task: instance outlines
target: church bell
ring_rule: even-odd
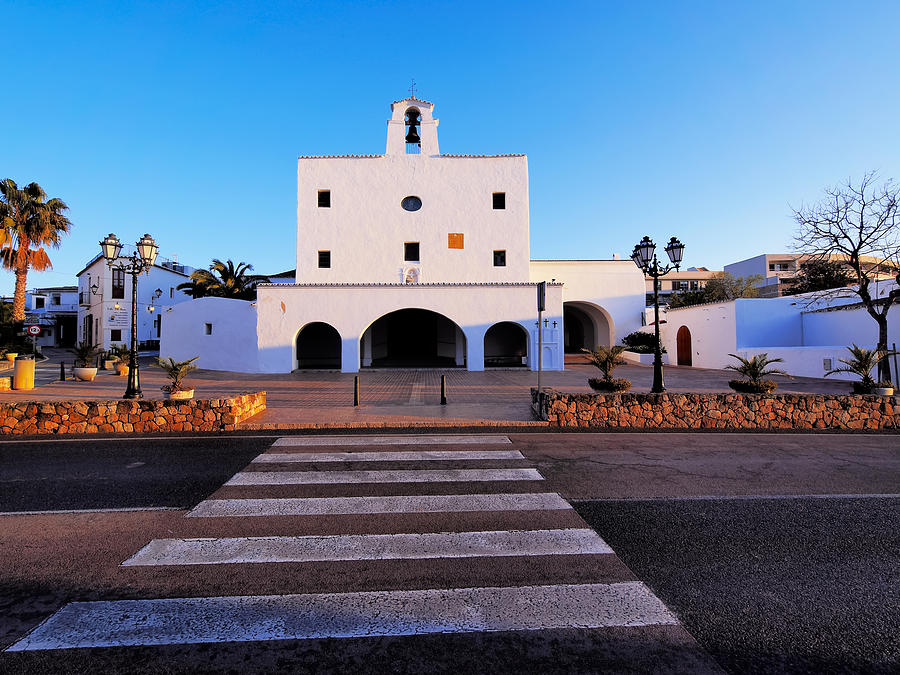
[[[421,140],[418,133],[417,128],[419,124],[419,113],[411,110],[407,115],[408,132],[405,138],[406,143],[414,144],[418,144]]]

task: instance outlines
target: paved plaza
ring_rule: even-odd
[[[536,424],[530,409],[530,388],[537,385],[537,373],[521,369],[500,369],[477,372],[453,369],[364,370],[360,374],[360,406],[353,407],[354,374],[329,371],[298,371],[288,374],[254,374],[199,370],[189,376],[197,398],[219,398],[251,391],[267,391],[267,410],[241,425],[249,429],[267,429],[339,426],[391,426],[498,425],[511,426]],[[93,383],[77,382],[71,379],[71,354],[61,350],[48,351],[48,360],[37,365],[35,390],[2,392],[0,400],[96,400],[121,398],[127,379],[101,369]],[[730,371],[668,366],[664,374],[668,392],[731,392],[727,383],[735,374]],[[590,393],[587,379],[598,375],[597,369],[572,356],[564,371],[544,372],[541,385],[569,392]],[[778,377],[780,393],[848,393],[849,384],[836,380]],[[162,398],[160,387],[167,382],[163,372],[142,357],[141,382],[145,398]],[[652,367],[643,365],[621,366],[615,374],[633,381],[633,392],[648,392],[652,382]],[[440,376],[446,376],[448,405],[440,405]],[[59,362],[65,359],[70,380],[59,381]]]

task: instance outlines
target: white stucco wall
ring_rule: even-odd
[[[388,129],[388,151],[385,155],[337,157],[302,157],[298,159],[297,228],[297,283],[401,283],[406,269],[416,269],[419,283],[523,282],[529,280],[529,208],[527,158],[523,155],[483,156],[437,155],[437,127],[428,107],[415,103],[422,111],[422,154],[405,154],[403,114],[408,106],[400,102],[395,108]],[[419,262],[404,261],[404,243],[419,242]],[[417,211],[404,211],[400,202],[409,195],[420,198],[423,206]],[[318,251],[331,251],[331,268],[318,268]],[[330,190],[330,207],[318,207],[318,191]],[[449,248],[449,234],[463,234],[463,248]],[[494,192],[505,192],[505,209],[493,209]],[[506,265],[494,267],[494,250],[506,250]]]
[[[529,334],[529,362],[533,370],[537,367],[536,289],[532,283],[515,284],[462,285],[384,285],[362,284],[307,286],[261,285],[258,290],[258,323],[259,367],[262,372],[289,372],[296,368],[296,339],[302,327],[314,322],[327,323],[338,331],[342,342],[342,372],[358,372],[360,365],[360,338],[370,325],[383,316],[399,309],[415,308],[433,311],[450,319],[461,329],[466,339],[466,361],[468,370],[483,370],[485,331],[498,322],[509,321],[520,324]],[[548,284],[546,318],[549,324],[544,331],[543,367],[547,370],[562,370],[562,284]]]
[[[602,260],[540,260],[530,262],[530,280],[535,282],[556,280],[563,283],[563,302],[573,302],[584,303],[604,313],[610,323],[612,344],[620,342],[623,336],[641,328],[645,301],[645,283],[643,275],[632,261]]]
[[[736,327],[735,302],[715,303],[669,310],[660,318],[666,322],[661,325],[661,340],[669,355],[670,363],[677,363],[677,332],[681,326],[687,326],[691,334],[692,367],[721,368],[735,361],[729,357],[728,353],[736,353]]]
[[[178,361],[186,360],[199,355],[200,359],[196,363],[199,368],[243,372],[258,372],[259,367],[257,339],[257,313],[255,303],[239,300],[207,297],[184,302],[169,308],[163,313],[162,334],[159,354],[164,358],[171,357]],[[207,323],[212,324],[212,333],[208,336],[204,330]]]
[[[796,346],[802,344],[802,331],[800,313],[802,306],[795,297],[736,299],[735,301],[737,342],[738,348],[749,348],[761,345],[770,346]]]
[[[837,368],[842,366],[838,359],[847,359],[851,356],[844,345],[823,346],[805,347],[762,346],[749,349],[740,349],[735,352],[744,358],[749,358],[758,354],[766,353],[768,358],[782,358],[784,363],[775,363],[772,367],[778,368],[796,377],[807,377],[824,378],[827,371],[824,360],[831,359],[832,368]],[[859,379],[855,376],[844,373],[840,373],[827,377],[831,379],[850,381]],[[874,344],[860,346],[874,349]]]
[[[808,312],[802,313],[803,344],[808,346],[831,345],[835,344],[844,345],[858,344],[859,345],[876,344],[878,336],[878,325],[862,306],[851,309]],[[900,343],[900,310],[895,304],[888,312],[888,343]]]

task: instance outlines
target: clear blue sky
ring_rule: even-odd
[[[529,154],[532,258],[607,258],[617,251],[625,257],[644,233],[662,242],[674,233],[686,243],[685,264],[715,267],[756,254],[787,249],[793,230],[790,207],[819,198],[822,188],[871,169],[900,180],[898,2],[692,2],[342,2],[33,3],[20,0],[2,6],[3,55],[0,174],[23,184],[34,180],[70,204],[74,230],[53,257],[54,272],[29,275],[29,286],[70,284],[108,231],[131,243],[146,231],[155,236],[163,254],[200,267],[215,257],[249,261],[259,272],[274,273],[295,267],[296,157],[301,154],[382,153],[390,102],[404,97],[412,77],[441,120],[440,143],[444,153],[525,153]],[[0,271],[0,293],[11,293],[12,274]]]

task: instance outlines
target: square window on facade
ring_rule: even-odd
[[[35,297],[34,300],[34,305],[35,309],[41,309],[45,307],[45,298],[41,297]]]
[[[464,233],[448,233],[448,249],[464,249]]]
[[[318,268],[331,268],[331,258],[330,251],[325,250],[323,251],[318,251]]]
[[[204,326],[204,334],[207,335],[212,335],[213,325],[212,323],[205,323]]]
[[[506,196],[504,192],[496,192],[492,194],[493,200],[493,209],[498,210],[505,209],[506,203],[505,196]]]
[[[331,204],[330,194],[330,190],[318,190],[318,207],[323,208],[330,208]]]
[[[494,266],[499,267],[506,266],[506,250],[494,250],[493,255],[493,262]]]
[[[174,297],[174,287],[170,287],[170,292],[169,290],[170,295],[170,299],[173,299]]]
[[[59,295],[53,295],[51,299],[51,305],[60,305],[61,303],[61,296]]]
[[[420,260],[420,246],[419,242],[406,242],[404,245],[404,261],[417,262]]]
[[[110,334],[110,338],[111,342],[117,343],[122,341],[122,333],[121,329],[111,329]]]

